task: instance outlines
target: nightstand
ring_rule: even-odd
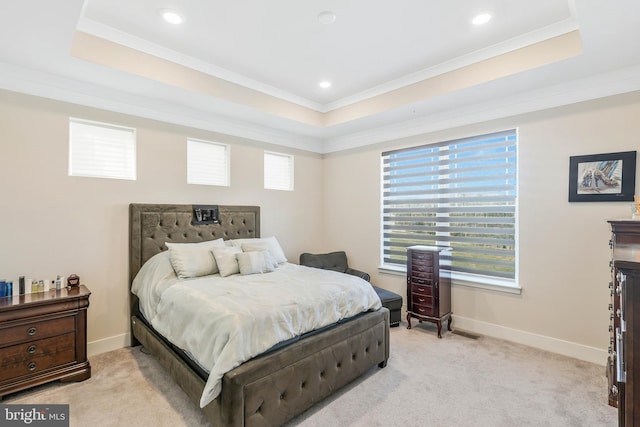
[[[0,298],[0,399],[5,395],[56,380],[65,382],[80,381],[90,378],[91,369],[87,356],[87,313],[90,291],[82,284],[78,287]]]

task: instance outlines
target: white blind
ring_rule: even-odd
[[[229,145],[211,142],[192,139],[187,139],[187,183],[192,184],[197,184],[223,186],[230,186],[229,152],[230,150]]]
[[[516,130],[497,133],[382,153],[383,180],[382,249],[383,264],[397,265],[406,263],[406,247],[417,244],[447,246],[453,249],[442,253],[445,268],[456,272],[510,279],[515,277],[515,252],[517,177]]]
[[[264,152],[264,188],[267,189],[293,191],[294,187],[294,160],[293,156],[279,153],[269,152]]]
[[[69,168],[69,176],[78,176],[133,180],[136,180],[136,140],[135,129],[108,124],[70,118]]]

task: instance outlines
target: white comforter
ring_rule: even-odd
[[[217,274],[193,279],[177,279],[165,252],[152,258],[140,271],[133,283],[132,290],[140,298],[142,313],[155,329],[176,345],[191,354],[198,363],[210,373],[200,403],[203,408],[220,394],[222,377],[227,372],[278,343],[362,312],[381,308],[380,299],[369,283],[357,277],[335,272],[285,263],[272,273],[245,275],[238,274],[223,278]]]

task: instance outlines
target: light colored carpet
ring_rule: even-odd
[[[617,426],[617,410],[607,405],[607,386],[604,367],[515,344],[486,337],[475,339],[445,331],[441,340],[436,337],[434,324],[423,324],[408,331],[404,322],[400,327],[391,329],[391,355],[387,368],[375,368],[359,379],[290,422],[288,426],[490,426],[494,427],[507,426]],[[92,357],[92,378],[81,383],[62,384],[54,383],[5,397],[4,403],[54,404],[70,403],[70,426],[203,426],[207,424],[198,407],[191,402],[151,356],[143,354],[138,347],[122,349]]]

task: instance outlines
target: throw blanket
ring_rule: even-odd
[[[150,260],[155,268],[142,268],[131,289],[141,298],[142,312],[156,330],[176,345],[189,353],[209,374],[200,402],[202,408],[218,396],[221,390],[221,379],[225,373],[269,349],[276,344],[368,310],[375,310],[381,307],[380,299],[369,283],[357,277],[332,271],[317,269],[285,263],[272,273],[245,275],[238,274],[223,278],[217,275],[182,280],[173,275],[167,255],[160,254]],[[162,280],[152,282],[149,277]]]

